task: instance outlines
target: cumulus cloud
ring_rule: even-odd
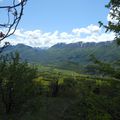
[[[83,42],[96,42],[105,41],[109,41],[113,40],[115,36],[114,33],[106,33],[102,32],[101,28],[100,28],[96,25],[90,25],[84,28],[75,28],[68,33],[69,32],[61,32],[57,31],[51,32],[43,32],[42,30],[36,29],[38,30],[29,31],[25,31],[21,29],[16,30],[15,34],[14,35],[14,39],[13,37],[6,40],[8,41],[12,44],[15,45],[19,43],[21,43],[34,47],[50,47],[55,44],[60,43],[73,43],[82,41]]]
[[[72,30],[73,33],[77,33],[79,35],[82,33],[86,34],[90,34],[99,32],[100,30],[100,28],[98,26],[94,25],[90,24],[92,25],[85,27],[87,28],[77,28]]]

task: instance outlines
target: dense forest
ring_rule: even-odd
[[[120,98],[120,80],[114,77],[115,78],[108,76],[106,77],[81,74],[71,71],[41,66],[33,66],[26,62],[19,62],[19,53],[14,54],[6,55],[1,58],[0,67],[1,90],[0,115],[2,120],[3,119],[24,120],[43,120],[41,119],[48,120],[46,119],[53,120],[79,120],[77,119],[90,120],[119,120],[120,116],[120,108],[119,104]]]
[[[107,26],[100,22],[99,21],[100,26],[104,27],[106,31],[112,31],[116,33],[115,41],[111,42],[91,43],[83,43],[81,42],[68,44],[60,43],[55,45],[50,48],[46,49],[32,48],[32,47],[21,44],[14,46],[8,44],[10,43],[6,43],[3,47],[0,48],[0,120],[120,120],[120,55],[119,51],[120,37],[120,14],[116,15],[116,11],[120,13],[120,0],[110,0],[109,4],[105,6],[114,12],[110,13],[112,17],[119,21],[116,23],[109,22]],[[5,6],[9,8],[8,14],[14,7],[21,5],[22,10],[27,1],[22,0],[19,4],[15,5],[13,2],[13,7]],[[9,37],[9,32],[12,28],[8,24],[9,29],[7,34],[0,33],[0,41],[4,40],[7,37]],[[18,23],[21,16],[17,18],[17,13],[13,15],[17,21],[14,21]],[[15,12],[18,10],[14,8]],[[14,25],[14,23],[10,25]]]

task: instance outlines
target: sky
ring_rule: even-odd
[[[24,14],[20,23],[13,37],[8,38],[3,41],[8,41],[12,44],[15,45],[19,43],[21,43],[34,47],[50,47],[55,44],[63,42],[64,43],[73,43],[82,41],[83,42],[95,42],[106,41],[110,41],[114,39],[114,33],[105,33],[105,31],[101,28],[99,28],[98,20],[99,21],[101,21],[106,24],[109,19],[109,11],[105,6],[108,2],[110,0],[58,0],[28,0],[28,2],[24,10]],[[9,0],[0,0],[0,4],[4,4],[3,3],[7,4]]]

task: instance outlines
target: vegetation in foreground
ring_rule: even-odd
[[[0,67],[0,90],[1,88],[0,95],[0,119],[3,120],[49,120],[80,120],[119,120],[120,116],[120,83],[119,79],[114,79],[109,77],[103,78],[88,75],[84,75],[80,74],[70,71],[62,70],[40,66],[37,68],[34,66],[32,66],[26,62],[19,62],[19,54],[15,53],[17,54],[12,54],[1,58]]]

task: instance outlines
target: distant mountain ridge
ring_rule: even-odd
[[[100,43],[93,42],[89,42],[85,43],[81,42],[73,43],[68,44],[64,43],[59,43],[52,46],[51,48],[58,48],[71,47],[82,47],[80,48],[87,47],[100,46],[108,45],[114,42],[115,41],[108,41],[104,42],[98,42]]]
[[[119,60],[120,58],[120,47],[118,47],[114,41],[112,42],[111,42],[107,41],[109,42],[105,42],[95,43],[94,42],[88,43],[82,43],[82,42],[66,44],[64,43],[59,43],[47,49],[35,48],[23,44],[19,44],[15,46],[11,46],[7,47],[4,51],[4,53],[14,52],[16,51],[20,53],[22,59],[25,60],[26,60],[31,63],[35,63],[39,64],[56,66],[57,67],[64,68],[68,69],[85,65],[90,63],[90,55],[93,54],[100,59],[106,61],[112,61]]]

